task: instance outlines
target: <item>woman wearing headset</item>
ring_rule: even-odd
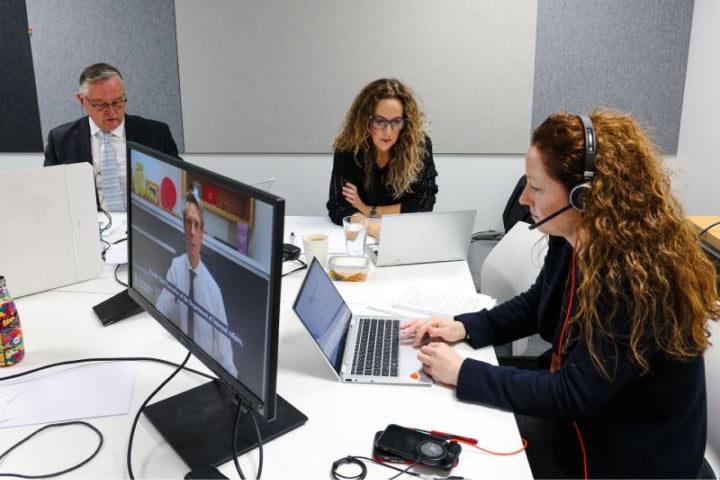
[[[535,476],[695,478],[701,469],[706,439],[706,404],[703,353],[710,345],[705,323],[720,316],[715,270],[687,227],[656,149],[632,117],[609,111],[595,111],[588,120],[566,113],[553,114],[534,131],[526,157],[527,185],[519,201],[529,207],[539,230],[549,236],[547,255],[536,283],[526,292],[490,310],[459,315],[454,319],[415,320],[403,325],[405,339],[414,335],[418,347],[426,334],[434,340],[420,349],[419,357],[428,373],[440,382],[456,386],[457,398],[511,410],[518,415],[521,434],[529,436],[528,455]],[[553,347],[539,358],[540,370],[491,365],[458,356],[446,342],[466,340],[474,347],[505,343],[537,332]],[[524,426],[545,424],[552,438],[552,455],[556,463],[535,461],[534,449],[544,448]],[[540,417],[535,424],[522,421],[524,416]]]
[[[334,223],[341,225],[343,217],[359,213],[368,217],[380,217],[384,214],[425,211],[432,211],[438,190],[435,180],[437,175],[432,154],[432,145],[424,129],[424,116],[410,89],[396,79],[379,79],[368,84],[356,97],[346,116],[341,132],[334,141],[334,158],[327,205],[329,216]]]

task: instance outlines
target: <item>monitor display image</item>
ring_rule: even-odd
[[[232,457],[232,433],[238,401],[257,413],[261,421],[261,436],[265,442],[303,423],[307,418],[276,393],[277,358],[284,212],[284,200],[268,192],[230,179],[132,142],[128,142],[128,294],[145,310],[217,376],[217,380],[149,406],[144,414],[191,467],[220,463]],[[249,423],[238,432],[238,454],[258,444],[254,427]],[[190,437],[201,437],[204,429],[211,439],[190,441]],[[224,430],[225,442],[218,440],[216,429]]]

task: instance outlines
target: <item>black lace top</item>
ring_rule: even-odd
[[[438,190],[435,180],[437,173],[432,154],[432,145],[430,139],[426,136],[426,153],[423,159],[423,166],[417,178],[411,185],[411,192],[406,193],[397,198],[393,197],[392,193],[384,186],[387,168],[380,169],[377,165],[373,166],[373,182],[368,190],[364,187],[364,168],[356,163],[351,152],[335,152],[329,190],[329,199],[326,205],[330,219],[336,224],[341,225],[343,217],[351,215],[358,211],[346,201],[342,194],[342,187],[348,181],[356,186],[361,199],[365,204],[373,206],[381,206],[401,203],[401,213],[411,212],[432,211]]]

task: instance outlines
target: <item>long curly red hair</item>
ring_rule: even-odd
[[[583,277],[577,291],[579,308],[569,323],[569,331],[575,332],[568,340],[584,335],[594,363],[606,376],[613,375],[603,365],[596,347],[598,340],[616,346],[607,318],[615,312],[598,312],[599,296],[609,294],[612,305],[626,304],[630,316],[629,347],[635,360],[647,374],[649,355],[657,348],[670,357],[683,361],[696,357],[709,347],[707,320],[720,318],[716,272],[685,221],[680,204],[672,194],[669,171],[661,165],[661,155],[635,119],[629,115],[602,109],[590,114],[596,134],[595,174],[590,183],[591,187],[584,199],[586,208],[577,225],[578,238],[583,240],[577,262]],[[564,184],[569,190],[583,180],[585,138],[581,121],[576,115],[564,112],[552,115],[533,132],[532,143],[541,152],[549,175]]]

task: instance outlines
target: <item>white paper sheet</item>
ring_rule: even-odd
[[[56,422],[87,418],[126,414],[129,412],[137,366],[135,362],[115,362],[80,365],[50,369],[23,377],[4,382],[0,391],[0,428]]]

